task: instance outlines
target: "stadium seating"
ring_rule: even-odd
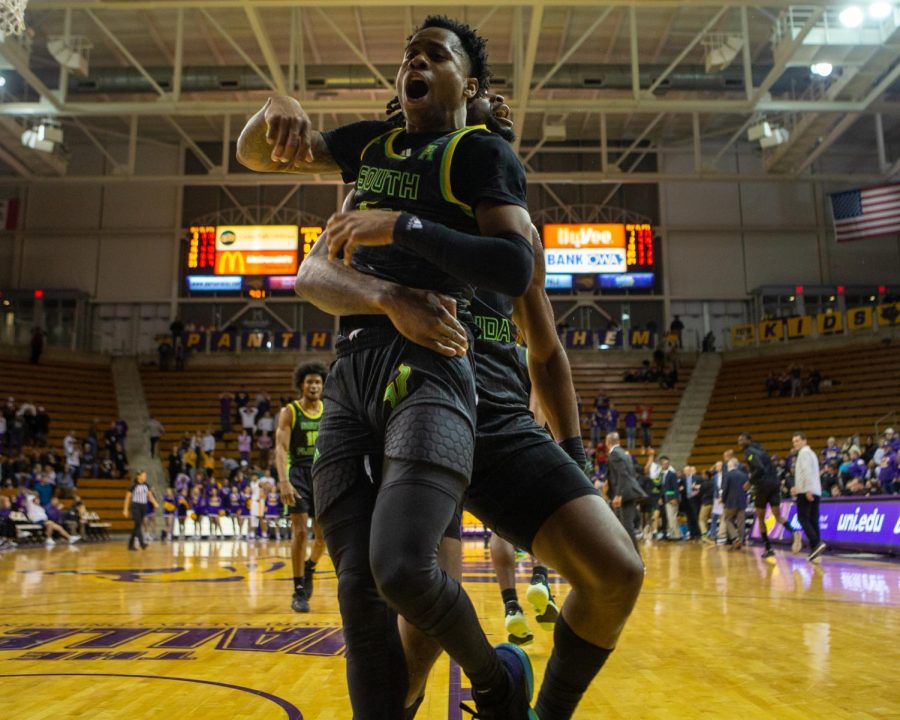
[[[840,349],[824,349],[814,352],[736,360],[725,359],[691,456],[691,462],[703,470],[720,459],[725,448],[737,449],[736,437],[741,431],[749,431],[771,454],[786,455],[791,447],[791,436],[794,431],[805,431],[812,447],[818,450],[824,447],[827,437],[834,435],[841,441],[853,434],[865,435],[874,432],[874,423],[885,415],[900,408],[900,351],[891,345],[874,344]],[[770,374],[783,372],[787,366],[797,363],[808,369],[815,367],[826,377],[834,380],[835,385],[816,394],[795,397],[766,397],[765,380]]]
[[[2,401],[11,396],[15,398],[17,406],[26,400],[45,408],[50,416],[50,431],[48,441],[55,451],[61,452],[63,439],[70,430],[75,430],[77,437],[85,437],[91,420],[98,418],[98,428],[101,435],[118,415],[116,397],[109,365],[44,362],[34,365],[27,362],[4,357],[0,362],[0,397]]]
[[[572,359],[573,382],[582,401],[582,419],[583,437],[585,441],[590,440],[590,416],[593,411],[593,401],[600,392],[611,399],[620,413],[619,425],[620,433],[624,434],[624,420],[626,413],[633,410],[637,404],[648,404],[653,406],[652,425],[652,441],[655,447],[661,446],[667,430],[676,411],[685,387],[691,378],[692,366],[682,362],[679,367],[679,381],[674,389],[665,389],[652,382],[626,382],[622,379],[627,371],[639,369],[641,363],[634,355],[609,354],[588,361],[580,354]],[[638,428],[637,453],[641,454],[641,434]]]

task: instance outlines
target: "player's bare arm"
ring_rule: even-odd
[[[279,414],[275,437],[276,461],[276,467],[278,474],[278,484],[282,499],[285,504],[292,505],[297,502],[297,494],[289,479],[287,465],[287,460],[290,449],[289,445],[291,433],[291,424],[292,412],[290,407],[283,407]]]
[[[537,230],[531,227],[530,231],[535,257],[534,272],[528,289],[524,295],[513,300],[513,320],[526,339],[528,350],[528,367],[532,382],[533,393],[544,412],[554,437],[559,440],[580,436],[580,425],[573,381],[569,362],[557,335],[552,307],[544,287],[543,247]]]
[[[271,96],[264,105],[247,123],[242,131],[237,143],[237,160],[248,169],[258,172],[276,172],[305,174],[334,173],[340,171],[320,133],[312,128],[308,116],[296,100],[287,96]]]

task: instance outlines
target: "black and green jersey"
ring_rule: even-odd
[[[323,137],[346,182],[356,182],[355,196],[358,209],[402,211],[468,234],[481,235],[475,219],[475,209],[479,202],[487,200],[526,207],[524,170],[508,143],[481,126],[467,127],[448,133],[411,134],[389,123],[366,121],[323,133]],[[411,249],[393,244],[382,247],[360,247],[352,254],[355,269],[410,287],[435,290],[460,298],[472,294],[467,284],[425,260]]]
[[[288,462],[289,467],[300,466],[306,466],[311,467],[315,450],[316,440],[318,435],[320,421],[325,403],[321,403],[318,413],[312,414],[305,412],[298,401],[293,401],[287,405],[291,413],[291,432],[289,444]]]
[[[475,342],[476,364],[476,384],[479,401],[479,410],[527,410],[529,406],[530,380],[528,375],[526,349],[516,344],[518,331],[512,320],[512,302],[507,296],[489,291],[477,290],[470,308],[479,331]]]

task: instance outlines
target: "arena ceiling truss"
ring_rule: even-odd
[[[900,5],[887,20],[850,31],[839,24],[836,2],[740,2],[727,0],[555,1],[470,0],[466,5],[440,6],[440,10],[476,26],[488,38],[496,86],[511,105],[521,138],[518,148],[533,181],[549,188],[562,183],[609,184],[696,180],[880,182],[900,173]],[[385,0],[29,0],[27,35],[0,42],[0,72],[6,81],[0,106],[0,184],[141,182],[224,186],[295,184],[295,177],[250,175],[237,167],[229,148],[247,117],[274,91],[296,95],[320,128],[380,116],[393,93],[392,82],[406,36],[437,3],[414,0],[400,6]],[[176,146],[198,157],[202,172],[151,175],[135,161],[142,144]],[[21,133],[42,124],[60,126],[66,139],[52,154],[22,147]],[[755,129],[777,139],[757,149],[759,165],[736,172],[729,155]],[[77,142],[102,157],[103,173],[85,174],[66,158],[65,148]],[[675,172],[659,159],[673,152],[690,159]],[[835,67],[830,78],[813,76],[810,65],[827,61]],[[298,182],[340,183],[338,177],[308,177]],[[844,147],[845,162],[829,162]]]

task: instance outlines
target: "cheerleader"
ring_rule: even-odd
[[[194,529],[193,538],[197,540],[201,539],[201,519],[205,512],[205,501],[202,495],[200,487],[195,485],[191,490],[190,503],[190,511],[189,516],[194,524]]]
[[[272,484],[266,483],[267,491],[265,501],[265,517],[266,525],[270,528],[274,527],[276,540],[281,541],[279,521],[283,510],[279,494]],[[268,537],[267,529],[264,529],[264,536]]]
[[[222,538],[222,533],[220,523],[220,517],[224,516],[226,512],[224,508],[222,499],[219,495],[218,490],[214,485],[209,490],[209,496],[206,502],[206,512],[209,523],[209,536],[211,540],[216,535]]]
[[[242,513],[246,519],[245,532],[246,541],[253,540],[253,530],[255,526],[252,513],[253,504],[252,491],[249,485],[240,490]]]
[[[162,540],[171,542],[173,538],[173,530],[176,508],[176,496],[174,487],[169,487],[165,492],[162,499],[164,524],[164,529],[162,532]]]
[[[242,525],[245,514],[240,492],[236,487],[232,487],[227,499],[228,508],[233,530],[233,536],[235,540],[239,540],[242,535]]]
[[[178,492],[176,504],[176,513],[178,518],[180,539],[183,542],[185,538],[186,528],[186,522],[190,506],[187,487],[182,487]]]

